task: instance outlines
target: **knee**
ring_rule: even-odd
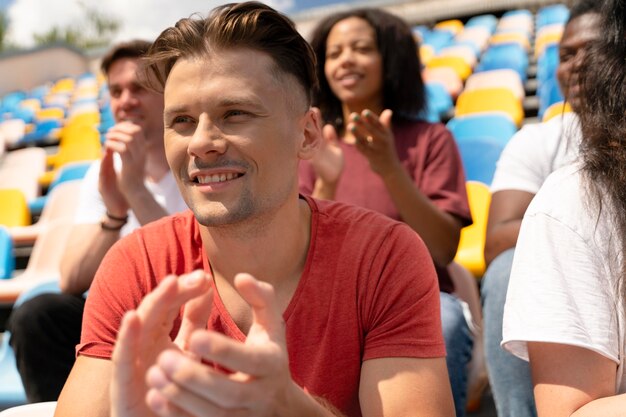
[[[461,301],[451,294],[444,293],[440,293],[442,330],[446,341],[461,336],[462,338],[465,333],[469,337],[469,328]]]
[[[24,302],[12,311],[7,324],[7,329],[11,332],[14,337],[22,333],[28,333],[29,330],[36,327],[43,327],[44,323],[54,318],[54,312],[63,302],[59,295],[61,294],[42,294]]]

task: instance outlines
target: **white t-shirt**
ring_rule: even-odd
[[[106,212],[106,207],[98,190],[100,161],[96,161],[89,168],[81,184],[80,197],[74,220],[78,224],[86,224],[99,223]],[[189,209],[184,201],[171,171],[168,171],[166,175],[157,183],[145,180],[146,187],[154,197],[157,202],[170,214],[171,214]],[[128,221],[120,231],[120,236],[125,236],[141,225],[132,211],[130,209]],[[116,168],[122,163],[117,158],[115,161]]]
[[[624,257],[611,246],[611,242],[618,242],[618,237],[610,224],[605,210],[598,219],[598,211],[581,180],[579,164],[572,164],[557,171],[550,176],[531,203],[525,214],[516,248],[504,312],[503,335],[503,347],[522,359],[528,360],[527,341],[560,343],[585,348],[600,354],[618,364],[616,392],[626,392],[626,379],[624,375],[625,316],[623,303],[615,288],[615,268],[610,267],[609,256],[620,261]]]
[[[559,168],[575,161],[577,156],[581,136],[578,116],[572,112],[555,117],[544,123],[526,125],[513,136],[507,144],[498,161],[491,187],[491,193],[503,190],[520,190],[536,194],[547,177],[553,172]]]

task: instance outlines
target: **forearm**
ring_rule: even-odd
[[[110,248],[119,238],[119,231],[102,230],[99,224],[95,225],[76,225],[68,241],[60,266],[61,275],[60,278],[60,286],[62,291],[66,293],[79,295],[89,289],[98,268],[106,253]]]
[[[608,417],[619,417],[624,415],[624,410],[626,410],[626,394],[622,394],[613,396],[597,399],[588,403],[573,413],[572,413],[570,417],[595,417],[599,416]],[[539,417],[544,417],[540,412]]]
[[[512,219],[512,220],[501,222],[488,228],[485,245],[484,254],[486,265],[490,264],[498,255],[508,249],[515,247],[521,226],[522,219]]]
[[[286,396],[284,403],[279,406],[279,412],[277,415],[281,417],[290,417],[296,415],[302,417],[344,417],[344,415],[325,399],[312,396],[308,394],[293,382]]]
[[[440,265],[446,265],[452,261],[456,253],[460,235],[461,224],[456,218],[440,209],[426,196],[417,188],[405,170],[400,167],[382,178],[389,193],[403,221],[419,234],[428,248],[431,255],[436,263]]]
[[[155,199],[152,193],[142,184],[141,185],[125,192],[125,196],[129,204],[130,208],[141,225],[144,225],[168,215],[166,211]]]

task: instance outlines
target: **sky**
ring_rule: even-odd
[[[44,33],[55,25],[61,27],[78,24],[84,12],[79,5],[80,1],[89,8],[94,8],[104,15],[114,17],[123,23],[115,41],[136,38],[154,39],[164,29],[172,25],[179,19],[198,12],[204,15],[215,6],[230,1],[208,0],[0,0],[0,8],[5,10],[9,19],[9,27],[8,40],[19,46],[28,47],[33,46],[33,33]],[[335,3],[358,3],[358,0],[266,0],[264,2],[287,14],[294,13],[314,7]]]

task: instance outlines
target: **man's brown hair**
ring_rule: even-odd
[[[101,63],[101,69],[103,73],[108,75],[108,72],[113,63],[118,60],[124,58],[140,58],[146,54],[150,48],[151,42],[144,40],[136,39],[129,41],[120,43],[112,47],[103,57]]]
[[[244,2],[227,4],[216,8],[205,18],[193,16],[179,20],[174,26],[163,31],[155,41],[145,59],[146,79],[150,81],[150,85],[158,91],[162,91],[173,65],[181,58],[201,57],[221,49],[246,48],[266,53],[272,58],[277,67],[276,75],[283,73],[294,76],[305,92],[308,104],[317,85],[314,52],[308,43],[298,32],[290,19],[268,6],[258,2]]]

